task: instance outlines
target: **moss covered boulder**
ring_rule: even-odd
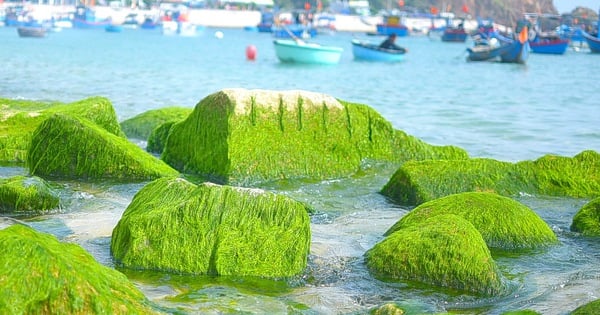
[[[129,268],[163,270],[193,274],[283,277],[296,275],[302,272],[306,266],[310,245],[310,222],[307,209],[304,205],[289,198],[260,190],[217,185],[209,183],[195,185],[181,178],[174,179],[162,178],[148,184],[138,192],[113,231],[111,246],[112,255],[119,264]]]
[[[435,216],[449,214],[457,215],[468,221],[480,232],[488,247],[503,249],[528,249],[541,247],[557,243],[557,237],[550,228],[533,210],[514,200],[493,193],[477,192],[469,192],[452,195],[424,203],[413,210],[403,217],[385,233],[389,235],[398,230],[411,225],[417,225]]]
[[[99,263],[79,245],[59,242],[54,236],[38,232],[24,225],[16,224],[0,230],[0,247],[2,251],[0,258],[0,310],[7,314],[151,314],[156,313],[149,305],[143,294],[122,274]]]
[[[192,112],[192,108],[176,107],[167,107],[148,111],[147,111],[137,115],[122,122],[120,124],[122,131],[130,138],[135,138],[145,140],[147,140],[153,130],[160,125],[168,121],[179,121],[183,120]]]
[[[7,213],[32,212],[42,212],[46,210],[54,209],[59,206],[59,199],[56,193],[52,190],[47,182],[41,178],[34,176],[29,177],[23,176],[15,176],[8,178],[0,179],[0,212]]]
[[[0,99],[0,161],[5,162],[12,162],[23,163],[26,161],[27,153],[33,132],[47,118],[56,113],[62,113],[84,118],[88,119],[107,131],[121,137],[125,136],[121,130],[112,104],[108,99],[101,97],[93,97],[71,103],[66,103]]]
[[[570,315],[600,315],[600,299],[599,299],[597,300],[596,300],[581,306],[576,309],[572,312],[571,311]]]
[[[587,236],[600,236],[600,198],[596,198],[585,205],[580,209],[574,217],[570,229],[575,232],[579,232]]]
[[[369,312],[370,315],[401,315],[405,314],[404,310],[399,306],[393,303],[388,303],[374,309]]]
[[[209,176],[219,183],[242,184],[288,178],[306,178],[323,179],[350,175],[358,171],[364,159],[399,162],[417,157],[426,158],[467,158],[464,150],[452,147],[434,147],[395,131],[389,122],[368,106],[339,101],[330,96],[306,91],[277,91],[230,89],[217,92],[201,100],[186,120],[173,126],[161,158],[180,172]]]
[[[456,289],[462,291],[488,295],[496,295],[504,292],[505,287],[503,278],[482,236],[473,225],[461,217],[451,214],[445,214],[432,217],[418,224],[410,225],[399,229],[365,253],[366,263],[369,269],[375,276],[385,279],[391,279],[416,281],[432,285]]]
[[[503,162],[491,159],[441,160],[411,161],[404,164],[399,168],[382,189],[381,193],[398,203],[406,205],[416,205],[445,196],[462,192],[479,191],[493,192],[506,196],[515,196],[521,193],[540,195],[579,197],[594,197],[600,195],[600,154],[594,151],[584,151],[572,158],[548,155],[534,161],[524,161],[516,163]]]
[[[153,130],[148,138],[146,150],[149,152],[157,154],[161,154],[163,151],[167,141],[167,138],[174,124],[180,121],[168,121],[158,126]]]
[[[126,139],[112,134],[89,120],[77,117],[60,114],[55,114],[47,119],[37,128],[32,137],[31,146],[28,153],[27,163],[31,174],[63,178],[79,178],[83,179],[108,178],[123,180],[148,180],[166,176],[176,176],[178,172]]]

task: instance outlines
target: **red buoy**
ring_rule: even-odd
[[[246,49],[246,56],[248,60],[252,60],[252,61],[256,59],[257,51],[256,47],[253,45],[248,45]]]

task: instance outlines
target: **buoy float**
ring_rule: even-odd
[[[248,60],[252,60],[253,61],[256,59],[257,51],[256,47],[253,45],[248,45],[246,49],[246,56]]]
[[[223,32],[219,31],[216,31],[214,35],[217,39],[222,39],[224,36]]]

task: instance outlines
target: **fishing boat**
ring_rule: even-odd
[[[582,34],[586,41],[591,52],[594,53],[600,53],[600,39],[598,36],[594,36],[582,30]]]
[[[309,43],[299,39],[292,40],[290,39],[275,39],[274,44],[276,55],[281,62],[292,63],[315,64],[336,64],[340,61],[343,48],[334,46],[326,46],[315,43]]]
[[[408,36],[409,32],[408,27],[401,22],[401,17],[397,15],[385,15],[383,19],[382,23],[376,24],[376,31],[377,35],[384,35],[389,36],[387,35],[395,34],[400,37],[403,36]]]
[[[105,27],[105,31],[111,33],[119,33],[123,31],[123,27],[122,25],[114,24],[110,24]]]
[[[532,52],[543,54],[564,54],[569,46],[569,39],[561,37],[556,30],[560,25],[561,15],[549,14],[525,13],[525,18],[529,20],[533,27],[529,35],[529,43]]]
[[[72,22],[73,28],[86,29],[99,29],[105,28],[112,23],[110,18],[101,19],[96,16],[95,11],[88,7],[82,6],[77,6]]]
[[[388,49],[382,48],[377,44],[372,43],[356,39],[352,39],[352,43],[353,55],[356,60],[374,61],[391,62],[395,62],[402,61],[407,51],[403,48],[399,49]]]
[[[505,37],[496,32],[487,35],[483,34],[478,34],[473,37],[474,42],[474,46],[467,49],[468,55],[467,60],[472,61],[500,61],[506,63],[518,63],[523,64],[527,61],[529,54],[528,27],[523,25],[517,26],[518,36],[514,39]]]
[[[553,36],[542,36],[538,35],[538,36],[529,42],[530,47],[532,52],[536,53],[545,54],[564,54],[567,49],[569,44],[569,40],[565,38],[561,38],[559,35]]]
[[[47,32],[46,28],[39,26],[21,26],[17,28],[18,35],[21,37],[34,37],[38,38],[45,37]]]

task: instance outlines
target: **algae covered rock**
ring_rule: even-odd
[[[396,231],[365,253],[366,263],[369,269],[375,276],[387,279],[408,280],[470,292],[491,295],[501,294],[505,289],[502,276],[482,236],[472,224],[457,215],[448,214],[435,216],[420,223],[404,227]]]
[[[310,222],[305,205],[288,198],[261,190],[218,185],[209,183],[195,185],[183,179],[162,178],[149,183],[138,192],[113,231],[110,251],[117,262],[128,268],[163,270],[194,274],[282,277],[297,275],[306,267],[310,244]]]
[[[147,140],[153,130],[160,125],[169,121],[180,121],[184,119],[192,112],[192,108],[176,107],[168,107],[152,110],[141,113],[120,123],[120,126],[123,132],[130,138],[135,138],[145,140]]]
[[[571,311],[570,315],[600,315],[600,299],[598,299],[581,306],[576,309],[572,312]]]
[[[91,97],[86,99],[71,103],[66,103],[35,101],[16,100],[0,99],[0,161],[22,163],[26,161],[28,151],[32,135],[35,130],[42,122],[55,113],[60,113],[67,114],[88,119],[109,132],[121,137],[124,137],[117,120],[116,114],[111,102],[107,99],[103,97]]]
[[[570,229],[575,232],[579,232],[587,236],[600,236],[600,198],[596,198],[585,205],[580,209],[574,217]]]
[[[387,303],[375,309],[371,310],[369,314],[372,315],[402,315],[405,313],[404,310],[397,305],[393,303]]]
[[[503,162],[491,159],[441,160],[411,161],[403,164],[395,173],[381,190],[382,194],[401,204],[408,205],[416,205],[445,196],[462,192],[479,191],[494,192],[504,196],[515,196],[521,193],[540,195],[579,197],[594,197],[600,195],[600,154],[594,151],[584,151],[572,158],[547,155],[535,161],[524,161],[516,163]]]
[[[10,213],[13,212],[41,212],[45,210],[53,209],[59,207],[59,198],[52,190],[47,182],[41,178],[34,176],[29,177],[23,176],[15,176],[10,178],[0,179],[0,212]]]
[[[173,125],[180,121],[168,121],[158,126],[153,130],[148,138],[146,150],[152,153],[161,154],[163,151],[167,141],[167,138],[170,132]]]
[[[448,196],[427,202],[420,205],[403,217],[385,233],[389,235],[398,230],[411,225],[417,225],[435,216],[449,214],[457,215],[468,221],[480,232],[488,247],[503,249],[526,249],[535,248],[557,243],[558,239],[550,228],[533,210],[514,200],[493,193],[477,192],[467,192]]]
[[[176,176],[178,172],[126,139],[110,133],[85,119],[59,114],[55,114],[42,123],[36,130],[33,135],[27,161],[30,173],[40,176],[48,176],[66,178],[81,178],[85,179],[100,178],[109,178],[123,180],[147,180],[165,176]]]
[[[219,182],[234,184],[243,184],[261,181],[295,178],[325,179],[351,175],[357,172],[364,160],[392,161],[399,162],[418,156],[457,158],[467,157],[462,149],[428,146],[411,137],[396,138],[396,132],[388,121],[368,106],[339,101],[328,95],[304,91],[267,91],[261,90],[227,89],[208,96],[199,102],[186,120],[173,126],[162,154],[162,159],[181,172],[208,176]],[[428,150],[425,152],[414,152],[419,150]],[[405,153],[403,145],[408,149]]]
[[[2,251],[0,258],[0,284],[0,309],[7,314],[149,314],[156,313],[149,305],[143,294],[122,274],[99,263],[79,245],[59,242],[54,236],[38,232],[24,225],[16,224],[0,230],[0,247]]]

